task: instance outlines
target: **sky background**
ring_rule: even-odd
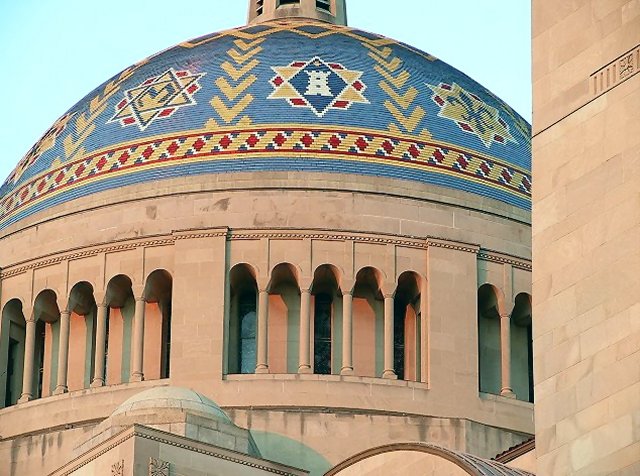
[[[56,119],[97,86],[133,63],[187,39],[245,24],[248,0],[108,0],[102,4],[91,0],[0,0],[0,184],[22,157]],[[530,0],[348,0],[348,25],[384,35],[420,48],[466,73],[508,103],[526,119],[531,122]]]

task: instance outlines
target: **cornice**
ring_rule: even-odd
[[[175,245],[177,241],[193,239],[216,238],[224,237],[227,241],[242,240],[312,240],[343,241],[398,246],[425,250],[430,247],[447,249],[476,254],[479,259],[504,264],[510,264],[516,268],[531,271],[531,261],[490,250],[481,249],[479,245],[434,237],[423,237],[371,234],[353,231],[338,232],[330,230],[255,230],[220,228],[175,231],[170,234],[152,236],[145,239],[129,239],[95,245],[84,248],[77,248],[29,261],[25,261],[0,269],[0,279],[6,279],[32,270],[54,265],[67,261],[71,261],[96,256],[101,254],[146,248]]]
[[[532,265],[531,260],[528,260],[517,257],[504,254],[489,250],[480,250],[478,254],[478,259],[497,263],[502,264],[509,264],[515,268],[520,269],[527,271],[532,271]]]
[[[77,463],[70,463],[50,474],[54,476],[68,476],[132,438],[137,437],[164,444],[189,451],[221,459],[233,463],[258,469],[265,472],[285,476],[295,476],[295,473],[274,468],[261,464],[251,456],[231,450],[222,448],[218,451],[213,450],[211,445],[187,438],[183,436],[165,432],[142,425],[134,424],[134,425],[113,436],[110,440],[105,441],[77,458]],[[254,460],[249,461],[242,456]],[[175,441],[181,439],[182,442]]]

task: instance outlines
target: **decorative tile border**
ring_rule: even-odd
[[[603,94],[617,85],[629,79],[640,71],[640,44],[617,58],[607,65],[597,71],[590,76],[590,87],[592,94],[596,97]]]
[[[266,166],[273,169],[294,167],[285,160],[289,158],[306,161],[356,161],[362,163],[362,169],[369,165],[399,168],[418,173],[431,173],[436,180],[445,184],[457,180],[487,189],[483,195],[491,195],[490,190],[512,197],[514,202],[531,202],[531,174],[496,159],[459,149],[453,146],[372,132],[300,126],[289,128],[265,128],[193,133],[156,138],[113,148],[65,164],[33,178],[3,198],[0,204],[0,228],[6,225],[15,214],[62,194],[74,195],[70,192],[89,183],[103,182],[111,178],[158,170],[173,166],[183,166],[216,162],[223,172],[249,170],[249,160],[270,159]]]

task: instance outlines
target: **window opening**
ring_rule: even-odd
[[[330,0],[316,0],[316,8],[320,10],[324,11],[328,13],[331,13],[331,5]]]
[[[254,293],[244,293],[240,298],[239,306],[240,324],[239,368],[241,373],[245,374],[250,373],[254,373],[256,365],[256,297]]]
[[[398,379],[404,380],[405,368],[405,318],[407,310],[407,304],[396,299],[394,306],[394,368]]]
[[[314,373],[319,374],[331,374],[331,305],[332,303],[331,296],[327,294],[319,294],[315,296],[314,313]]]

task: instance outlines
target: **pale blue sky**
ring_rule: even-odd
[[[0,0],[0,105],[0,184],[19,160],[57,118],[98,85],[121,70],[141,59],[186,39],[245,24],[248,0],[191,0],[187,1],[147,0],[109,0],[103,3],[88,0]],[[530,0],[348,0],[349,25],[385,35],[427,51],[469,75],[507,102],[530,122],[531,115],[530,20]]]

